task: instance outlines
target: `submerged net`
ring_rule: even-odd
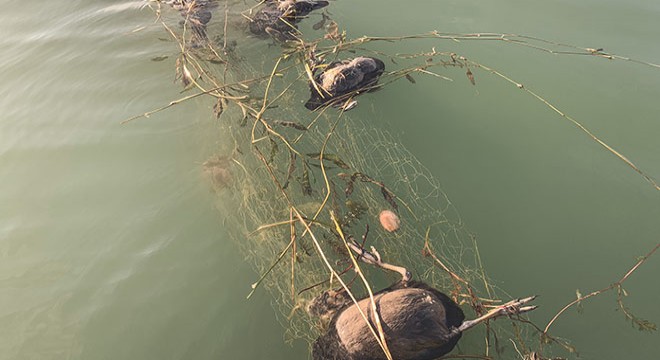
[[[248,22],[258,8],[240,1],[195,1],[175,0],[167,3],[151,2],[160,22],[181,47],[177,62],[177,75],[189,94],[180,101],[203,96],[211,98],[223,141],[217,155],[205,163],[204,170],[209,173],[217,190],[218,202],[236,204],[238,215],[226,218],[245,259],[263,276],[253,286],[253,291],[268,291],[272,295],[289,339],[303,339],[311,343],[325,330],[319,318],[308,313],[307,306],[324,290],[342,287],[338,276],[357,298],[366,296],[365,282],[357,277],[351,256],[344,240],[351,238],[368,250],[373,246],[385,262],[405,267],[414,277],[446,293],[465,308],[468,317],[476,317],[509,296],[492,286],[481,264],[477,244],[436,179],[406,148],[377,124],[377,119],[330,107],[311,112],[302,106],[308,96],[315,65],[336,60],[377,53],[386,61],[396,56],[380,53],[370,43],[387,39],[365,38],[349,40],[326,14],[317,16],[316,31],[304,35],[294,30],[278,43],[248,33]],[[470,69],[481,66],[452,53],[433,51],[397,56],[397,63],[389,62],[379,86],[385,86],[414,72],[439,77],[431,68],[439,66],[460,69],[473,82]],[[504,339],[512,339],[518,351],[530,352],[528,329],[535,328],[526,321],[490,323],[483,332],[475,331],[477,339],[461,347],[461,352],[485,356],[512,344]],[[400,279],[400,275],[360,263],[370,290],[376,291]],[[379,224],[379,213],[385,209],[396,213],[401,221],[400,229],[390,233]],[[410,38],[455,38],[463,36],[430,33]]]
[[[273,41],[249,35],[245,23],[252,12],[243,2],[176,1],[164,6],[153,4],[167,30],[181,45],[181,54],[177,61],[177,75],[193,97],[203,94],[214,97],[214,107],[224,145],[204,166],[212,178],[223,207],[227,209],[227,203],[238,204],[237,215],[225,219],[246,259],[263,277],[253,285],[253,291],[270,291],[289,339],[303,339],[311,344],[325,329],[322,321],[307,311],[307,306],[324,290],[341,288],[338,275],[358,300],[366,295],[365,283],[356,276],[349,252],[337,228],[368,250],[373,246],[385,262],[405,267],[413,277],[445,292],[466,309],[470,318],[483,314],[488,304],[497,304],[502,295],[491,286],[482,268],[476,243],[436,179],[401,143],[376,125],[377,119],[361,117],[330,107],[311,112],[301,105],[309,96],[309,60],[311,50],[328,61],[357,56],[358,42],[351,46],[334,22],[327,22],[325,37],[311,42],[298,39],[273,46]],[[370,288],[374,292],[400,280],[400,275],[359,263]],[[396,232],[388,232],[379,223],[379,212],[389,210],[399,215],[401,226]],[[411,70],[400,65],[404,70],[387,72],[381,80],[383,85],[407,75]],[[430,54],[442,58],[446,66],[464,67],[465,63],[450,54]],[[464,346],[466,353],[488,354],[491,350],[479,339],[478,347]],[[199,11],[212,11],[214,21],[200,22]],[[506,330],[489,327],[488,339]]]
[[[406,267],[416,278],[448,292],[454,291],[457,299],[464,300],[466,294],[451,276],[424,253],[425,242],[451,271],[464,280],[480,284],[480,290],[487,294],[475,244],[449,201],[429,172],[401,145],[397,143],[385,132],[348,115],[343,114],[325,149],[341,166],[331,163],[326,170],[330,192],[316,161],[308,159],[308,166],[298,159],[286,191],[292,204],[277,194],[278,188],[270,179],[271,173],[257,162],[240,177],[243,217],[250,220],[243,230],[252,232],[245,241],[245,232],[237,233],[248,260],[262,273],[267,273],[280,254],[286,252],[285,258],[268,273],[265,283],[286,316],[286,328],[292,338],[304,338],[310,341],[317,337],[316,319],[306,313],[305,306],[323,290],[340,286],[336,280],[330,281],[331,273],[320,257],[313,240],[307,235],[303,236],[304,227],[296,223],[293,230],[288,222],[295,219],[288,209],[293,205],[307,219],[313,219],[318,212],[312,231],[337,273],[343,273],[351,265],[344,243],[331,231],[333,222],[329,211],[334,212],[346,235],[353,236],[361,243],[366,233],[366,247],[374,246],[385,261]],[[327,126],[318,125],[317,130],[305,134],[304,143],[296,147],[303,154],[317,154],[323,145],[328,130],[336,120],[336,115],[321,119]],[[378,218],[382,210],[394,210],[392,203],[396,204],[402,225],[395,233],[389,233],[379,225]],[[284,184],[291,162],[287,150],[279,150],[273,155],[272,170]],[[375,290],[400,279],[396,272],[383,280],[378,271],[364,264],[363,269],[370,274]],[[366,295],[361,283],[354,281],[351,288],[359,298]],[[345,191],[351,176],[359,172],[349,197]],[[397,198],[389,201],[384,197],[380,183]],[[349,270],[343,277],[350,283],[356,274]],[[292,232],[296,235],[295,243],[290,243]]]

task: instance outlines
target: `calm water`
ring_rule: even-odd
[[[236,245],[229,240],[221,219],[232,214],[231,206],[218,208],[199,167],[220,143],[207,101],[193,101],[132,125],[118,125],[121,119],[161,106],[180,96],[172,81],[176,47],[153,22],[153,13],[137,2],[78,1],[31,1],[5,5],[0,16],[2,85],[0,95],[0,359],[305,359],[306,344],[286,345],[268,294],[261,292],[248,302],[244,297],[257,275],[241,259]],[[541,307],[531,318],[542,325],[580,289],[583,293],[611,284],[660,239],[660,195],[638,175],[570,124],[514,87],[482,71],[475,71],[477,87],[470,85],[463,73],[447,71],[453,83],[417,77],[417,84],[400,81],[362,101],[354,116],[374,116],[374,125],[393,132],[438,178],[478,240],[487,270],[511,294],[539,293]],[[332,3],[331,13],[353,36],[417,33],[434,29],[450,32],[501,32],[522,33],[607,51],[659,63],[660,5],[653,1],[501,1],[493,4],[476,1],[356,2],[341,0]],[[655,178],[660,179],[660,102],[660,70],[628,62],[617,62],[589,57],[552,55],[499,43],[446,43],[435,44],[507,73],[570,113]],[[610,294],[586,302],[583,315],[572,312],[555,324],[555,333],[573,341],[583,359],[657,358],[660,348],[658,333],[640,333],[627,323]],[[660,323],[660,258],[651,258],[626,284],[628,305],[639,316]],[[412,49],[413,45],[402,44],[400,48],[386,47],[396,53]],[[153,62],[151,58],[169,56],[165,61]]]

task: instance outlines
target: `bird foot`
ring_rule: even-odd
[[[534,310],[538,307],[537,305],[526,306],[526,304],[534,300],[537,296],[531,296],[526,298],[516,299],[495,307],[483,315],[476,319],[472,320],[464,321],[457,329],[458,332],[462,332],[479,324],[480,323],[502,316],[510,316],[517,315]]]
[[[383,269],[399,273],[402,277],[402,282],[408,282],[412,277],[411,273],[407,269],[403,267],[390,264],[382,261],[381,255],[378,252],[374,247],[371,247],[371,252],[365,249],[355,242],[355,240],[349,237],[347,244],[352,251],[358,255],[358,259],[368,264],[374,265]]]
[[[348,100],[350,101],[346,101],[341,107],[342,110],[344,111],[348,111],[354,108],[358,105],[358,102],[355,100]]]
[[[520,299],[516,299],[499,306],[494,309],[497,309],[500,315],[508,315],[506,316],[516,315],[535,310],[538,306],[535,305],[531,306],[522,306],[536,299],[537,295]]]

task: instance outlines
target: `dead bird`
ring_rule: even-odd
[[[297,24],[306,16],[313,11],[329,5],[329,1],[317,0],[267,0],[264,7],[259,10],[251,19],[249,25],[249,29],[253,34],[261,36],[270,36],[278,40],[282,41],[294,39],[297,31]]]
[[[346,60],[330,63],[324,71],[314,77],[314,83],[310,85],[311,96],[304,106],[310,110],[315,110],[326,105],[330,105],[342,107],[347,111],[358,103],[349,99],[354,95],[375,90],[374,85],[376,85],[385,68],[384,62],[379,59],[371,57],[358,57],[351,60]]]
[[[353,238],[349,237],[347,244],[359,257],[361,261],[387,270],[397,272],[403,277],[399,282],[375,294],[373,298],[384,334],[386,344],[392,357],[397,360],[429,360],[436,359],[452,351],[461,337],[463,332],[483,322],[500,316],[515,315],[534,310],[537,306],[523,306],[536,298],[532,297],[514,300],[502,305],[494,307],[485,314],[473,320],[466,320],[461,307],[445,294],[422,282],[411,281],[411,273],[405,268],[383,262],[379,253],[373,247],[368,251],[359,245]],[[371,297],[366,297],[354,303],[343,289],[323,292],[312,301],[307,309],[310,314],[324,320],[330,319],[328,330],[314,342],[312,352],[313,360],[386,360],[387,356],[370,328],[375,324]],[[367,317],[368,322],[364,319],[362,313]]]
[[[451,351],[461,337],[461,333],[452,334],[452,329],[458,328],[465,319],[462,309],[446,295],[421,282],[408,282],[404,287],[402,282],[373,295],[379,310],[379,316],[385,332],[387,344],[393,358],[399,360],[412,360],[434,359]],[[313,360],[374,360],[387,359],[368,326],[360,314],[357,306],[351,303],[351,299],[345,298],[347,305],[333,317],[328,332],[313,343]],[[368,297],[358,302],[360,308],[374,324],[371,309],[371,301]],[[334,293],[333,301],[338,302]]]
[[[172,0],[165,3],[173,7],[174,9],[179,11],[184,19],[182,23],[187,23],[193,34],[192,41],[192,46],[201,46],[208,41],[207,30],[207,24],[212,20],[212,10],[218,7],[217,0]]]
[[[374,298],[389,350],[393,358],[399,360],[427,360],[436,359],[452,351],[464,332],[482,322],[503,315],[512,315],[534,310],[537,306],[522,306],[535,298],[533,297],[515,300],[495,308],[477,319],[466,321],[462,309],[448,296],[424,283],[412,281],[402,281],[375,294]],[[311,305],[317,310],[309,312],[316,315],[326,309],[333,314],[328,331],[313,343],[313,360],[387,360],[386,356],[357,307],[368,317],[370,325],[374,323],[370,297],[358,301],[358,305],[353,304],[347,296],[341,297],[340,293],[333,291],[327,296],[323,295]],[[324,302],[323,298],[329,299],[332,305],[324,307]],[[343,301],[344,307],[337,305]]]

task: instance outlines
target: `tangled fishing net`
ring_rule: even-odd
[[[274,2],[246,5],[243,1],[175,0],[167,2],[149,2],[160,22],[181,47],[176,64],[177,77],[189,94],[168,106],[197,97],[210,97],[224,141],[216,156],[203,165],[218,191],[219,202],[237,204],[237,215],[226,220],[246,259],[262,276],[252,286],[252,291],[268,291],[274,300],[289,339],[304,339],[311,344],[325,329],[326,323],[308,312],[308,306],[325,290],[345,287],[358,299],[401,279],[398,274],[360,263],[348,244],[350,240],[390,264],[406,268],[414,278],[446,293],[466,310],[468,317],[476,317],[511,297],[492,285],[482,266],[477,244],[434,176],[400,143],[377,125],[377,119],[346,112],[358,93],[348,94],[338,106],[324,106],[312,112],[302,106],[314,89],[316,75],[334,61],[363,56],[380,57],[387,65],[383,75],[371,91],[403,78],[413,82],[412,73],[443,78],[432,68],[441,67],[463,72],[473,82],[472,68],[490,72],[521,88],[523,87],[494,70],[450,52],[439,52],[434,48],[407,55],[386,54],[369,47],[373,42],[421,39],[474,39],[475,35],[429,33],[410,37],[349,39],[327,13],[319,11],[313,19],[293,14],[281,17],[285,23],[266,29],[253,25],[256,19],[269,19],[270,15],[258,12]],[[463,341],[460,351],[483,359],[512,346],[525,356],[543,358],[532,350],[531,342],[557,342],[553,337],[531,335],[539,329],[522,318],[492,322]],[[391,228],[382,227],[379,217],[384,210],[400,221]],[[316,22],[307,34],[297,30],[300,21]],[[358,101],[366,103],[378,93],[361,95]],[[478,36],[510,41],[505,35]],[[524,44],[536,39],[514,39]],[[595,49],[593,55],[608,56]]]

